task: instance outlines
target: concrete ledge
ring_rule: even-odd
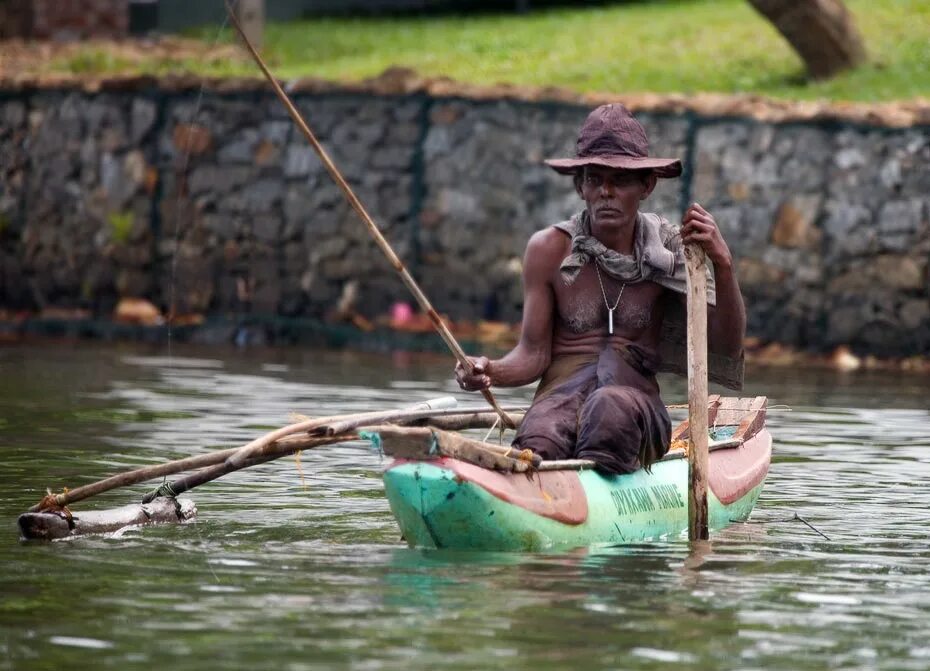
[[[404,68],[390,68],[377,77],[357,82],[340,82],[316,78],[298,78],[285,81],[285,88],[290,92],[306,94],[361,94],[390,96],[420,94],[436,98],[460,98],[479,101],[498,100],[539,103],[545,102],[589,106],[612,102],[622,103],[635,112],[671,114],[692,114],[710,117],[740,117],[767,122],[820,122],[833,121],[898,128],[930,124],[930,97],[907,101],[877,103],[837,102],[821,100],[801,101],[782,100],[755,95],[733,95],[713,93],[680,94],[628,93],[581,93],[558,87],[528,87],[505,84],[482,86],[463,83],[451,79],[422,77],[412,70]],[[142,92],[154,90],[170,93],[201,91],[220,94],[245,94],[271,91],[269,84],[262,77],[231,77],[215,78],[186,75],[155,76],[149,75],[90,76],[56,75],[36,76],[0,77],[0,92],[30,92],[67,89],[92,94],[104,92]]]

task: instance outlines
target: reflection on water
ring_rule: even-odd
[[[307,485],[303,487],[293,458],[230,475],[191,493],[201,513],[196,523],[51,544],[17,542],[14,516],[39,499],[46,486],[77,486],[119,469],[241,444],[287,421],[289,414],[323,415],[396,406],[451,393],[467,404],[479,401],[456,390],[446,356],[379,356],[283,349],[245,352],[174,347],[174,357],[137,346],[82,346],[0,349],[0,510],[7,532],[0,540],[0,669],[54,668],[89,659],[101,668],[251,668],[468,669],[658,668],[923,669],[930,667],[930,580],[926,571],[930,465],[927,381],[917,376],[847,375],[813,371],[750,371],[748,394],[764,394],[793,410],[769,416],[776,449],[770,477],[751,522],[730,527],[703,545],[672,542],[547,554],[500,554],[410,550],[403,545],[382,493],[379,455],[361,442],[307,452],[300,458]],[[94,505],[120,505],[147,490],[143,487],[102,496]],[[525,403],[531,389],[495,391],[502,403]],[[666,400],[682,401],[684,384],[665,380]],[[829,539],[791,518],[798,512]]]

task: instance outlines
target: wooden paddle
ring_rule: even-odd
[[[687,270],[687,347],[688,369],[688,414],[690,443],[688,451],[689,467],[689,540],[707,540],[709,536],[708,522],[707,481],[709,457],[708,452],[708,354],[707,331],[707,293],[706,260],[704,250],[697,245],[686,245],[684,250]]]
[[[309,127],[296,107],[272,74],[246,35],[235,14],[228,0],[224,0],[231,22],[258,66],[270,83],[274,91],[284,105],[292,119],[316,152],[324,166],[343,193],[351,206],[363,221],[376,243],[412,294],[420,307],[430,320],[457,360],[470,375],[473,371],[473,365],[448,328],[380,231],[375,223]],[[481,393],[501,419],[502,425],[507,428],[515,428],[514,422],[499,406],[490,390],[484,388]]]

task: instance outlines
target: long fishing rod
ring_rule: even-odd
[[[473,371],[473,365],[455,338],[383,235],[325,150],[319,142],[295,106],[270,71],[246,35],[236,16],[228,0],[224,1],[231,21],[246,47],[296,124],[316,152],[327,171],[342,191],[349,203],[365,224],[375,241],[390,263],[400,275],[402,280],[457,360],[470,375]],[[504,427],[514,428],[515,424],[500,407],[489,389],[482,389],[482,395],[500,417]]]

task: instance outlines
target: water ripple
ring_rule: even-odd
[[[930,458],[925,380],[867,374],[848,376],[812,371],[754,371],[746,395],[763,394],[792,409],[769,414],[776,448],[768,481],[751,522],[733,525],[702,546],[679,541],[546,554],[475,553],[406,549],[381,491],[382,457],[362,441],[307,451],[300,458],[303,482],[293,457],[239,472],[192,492],[200,512],[197,522],[51,544],[17,543],[12,529],[0,546],[0,669],[73,665],[75,649],[91,650],[101,668],[149,668],[155,663],[187,669],[239,668],[466,669],[660,668],[693,669],[926,669],[930,658],[930,593],[928,533]],[[75,486],[120,469],[242,444],[300,414],[315,416],[399,406],[449,393],[472,405],[478,399],[457,390],[446,358],[425,355],[396,357],[281,349],[238,352],[175,346],[172,358],[154,349],[81,346],[77,349],[1,349],[0,508],[8,521],[50,487]],[[121,505],[147,490],[144,486],[99,497],[100,506]],[[665,398],[677,403],[685,392],[681,381],[662,379]],[[531,388],[495,392],[502,403],[525,403]]]

